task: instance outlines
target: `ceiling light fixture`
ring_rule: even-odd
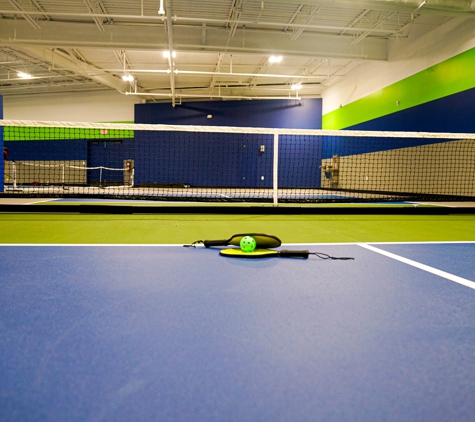
[[[300,90],[302,88],[302,84],[301,83],[298,83],[291,85],[291,89],[294,90]]]
[[[121,51],[123,62],[123,71],[122,80],[126,82],[130,82],[134,81],[134,76],[127,71],[126,69],[127,65],[127,61],[125,49]]]
[[[17,76],[23,79],[28,79],[32,78],[32,75],[29,74],[25,72],[21,72],[21,71],[17,73]]]
[[[165,13],[165,12],[163,4],[163,0],[160,0],[160,7],[158,13],[160,15],[164,15]]]
[[[272,63],[278,63],[282,61],[283,57],[281,56],[275,56],[273,55],[269,57],[269,62]]]
[[[170,58],[170,51],[166,50],[164,51],[163,52],[163,57],[166,58]],[[176,52],[174,51],[172,51],[172,57],[175,58],[176,56]]]

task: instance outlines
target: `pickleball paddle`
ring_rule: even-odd
[[[322,259],[343,260],[352,260],[355,258],[347,257],[334,257],[327,254],[322,253],[318,252],[311,252],[307,250],[276,250],[260,249],[256,249],[252,252],[244,252],[243,250],[236,248],[228,248],[220,250],[220,255],[227,257],[252,259],[276,257],[298,258],[307,259],[310,255],[314,255]]]
[[[232,236],[228,239],[218,240],[201,240],[193,242],[193,244],[183,246],[193,246],[198,243],[203,243],[205,247],[226,246],[232,245],[233,246],[240,246],[241,239],[247,236],[250,236],[254,238],[256,242],[256,248],[278,248],[281,244],[281,240],[277,237],[273,235],[266,234],[260,233],[246,233],[242,234],[236,234]]]

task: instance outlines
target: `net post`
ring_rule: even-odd
[[[12,167],[13,185],[13,189],[17,189],[16,171],[16,162],[14,161],[12,161]]]
[[[273,206],[278,206],[278,155],[279,139],[279,135],[276,131],[276,133],[274,133],[274,142],[273,144],[274,148],[273,169]]]

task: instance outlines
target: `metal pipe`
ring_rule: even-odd
[[[119,42],[90,42],[76,41],[74,42],[68,41],[37,39],[31,39],[9,38],[8,41],[10,45],[47,46],[53,46],[54,48],[63,47],[96,47],[126,49],[147,49],[151,47],[153,43],[142,44]],[[351,58],[357,60],[368,60],[368,55],[363,53],[359,54],[331,52],[324,52],[316,50],[295,51],[281,50],[279,53],[286,56],[292,56],[299,57],[304,56],[319,57],[342,58]],[[269,53],[264,49],[260,50],[256,49],[251,50],[245,47],[238,47],[232,46],[232,52],[250,55],[264,55]],[[180,44],[180,51],[187,53],[203,53],[202,48],[195,45],[190,45]],[[207,52],[223,52],[223,46],[211,46],[206,46]],[[384,60],[386,59],[370,58],[370,60]],[[154,49],[156,49],[156,45],[153,45]],[[332,36],[338,37],[336,34]]]
[[[293,100],[301,100],[301,97],[279,96],[271,96],[267,97],[259,96],[243,96],[222,95],[202,94],[204,95],[196,94],[178,94],[177,97],[196,98],[210,98],[233,99],[260,100],[272,100],[276,99]],[[125,95],[159,97],[170,98],[172,94],[158,93],[129,92],[120,92]]]
[[[311,80],[319,78],[326,78],[326,75],[297,75],[275,74],[246,73],[223,72],[213,71],[203,71],[183,70],[175,69],[174,73],[177,75],[181,74],[188,75],[196,75],[211,76],[215,75],[222,76],[230,76],[238,78],[241,77],[259,77],[280,78],[284,79],[295,78],[304,80],[307,79]],[[171,73],[171,69],[163,70],[134,69],[129,71],[132,73],[149,73],[166,74]],[[115,73],[122,72],[122,69],[106,68],[100,70],[106,72],[110,72]]]
[[[176,69],[175,72],[177,74],[203,75],[214,75],[216,74],[220,76],[245,77],[261,77],[278,78],[282,78],[286,79],[290,78],[305,79],[314,79],[319,77],[317,76],[305,75],[299,76],[301,75],[293,75],[271,74],[247,73],[222,72],[204,71],[200,71],[184,70],[184,71]]]
[[[166,13],[167,31],[169,52],[168,57],[170,71],[170,84],[172,103],[172,107],[175,107],[175,74],[173,54],[174,49],[173,46],[172,22],[171,13],[171,0],[166,0]]]

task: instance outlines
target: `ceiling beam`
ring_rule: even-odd
[[[18,13],[21,16],[35,29],[41,29],[41,28],[35,20],[27,13],[26,12],[16,0],[9,0],[10,3]]]
[[[205,45],[202,44],[202,25],[188,27],[173,25],[172,41],[174,50],[180,52],[220,53],[224,51],[228,54],[278,54],[288,56],[343,58],[366,60],[387,60],[387,40],[371,37],[366,38],[356,45],[350,44],[354,37],[311,33],[306,31],[300,35],[298,41],[292,41],[287,33],[280,31],[262,31],[246,28],[243,34],[241,27],[239,36],[229,40],[229,29],[207,26]],[[130,31],[130,27],[110,25],[104,26],[104,32],[90,30],[93,24],[76,24],[43,22],[41,31],[34,30],[25,21],[17,22],[6,20],[0,26],[0,44],[6,46],[38,46],[56,48],[60,47],[129,50],[146,50],[155,51],[169,48],[169,38],[168,31],[157,31],[157,27],[141,27],[134,31]]]
[[[45,11],[43,7],[39,4],[37,0],[30,0],[30,3],[36,7],[36,9],[42,13],[42,18],[48,20],[52,19],[51,18]]]
[[[436,15],[450,17],[471,18],[475,18],[475,10],[468,8],[431,7],[431,3],[426,3],[423,7],[419,7],[420,3],[416,5],[396,0],[369,1],[359,0],[305,0],[304,4],[311,6],[322,6],[337,7],[351,9],[370,9],[376,11],[411,13]],[[161,20],[160,16],[154,15],[118,14],[101,12],[99,13],[81,13],[67,12],[66,10],[61,12],[48,12],[48,18],[66,18],[70,17],[87,19],[96,17],[106,19],[108,23],[123,21],[131,21],[156,23]],[[233,19],[210,19],[198,18],[190,16],[173,16],[177,22],[199,20],[205,23],[219,22],[230,25],[236,23],[247,25],[252,24],[265,24],[261,20],[245,21]],[[24,17],[45,16],[45,11],[24,10],[22,9],[20,14]],[[275,3],[294,4],[301,5],[304,0],[264,0],[264,3]],[[4,9],[0,9],[0,15],[9,16],[14,16],[19,14],[19,10]],[[261,3],[262,5],[262,0],[247,0]],[[9,0],[14,2],[18,5],[17,0]],[[273,22],[267,22],[269,26]],[[467,0],[463,0],[465,5]],[[449,0],[446,0],[448,5]]]
[[[104,30],[101,19],[98,17],[93,17],[95,23],[99,30],[99,31],[103,32]],[[95,12],[93,4],[92,5],[91,0],[83,0],[86,6],[90,13],[94,13]]]
[[[308,15],[306,20],[303,26],[298,29],[297,30],[293,35],[291,39],[296,40],[308,26],[315,17],[320,11],[322,7],[323,6],[318,6]]]
[[[219,75],[225,54],[224,56],[224,53],[220,53],[218,56],[218,59],[215,67],[215,71],[214,75],[213,75],[209,85],[209,91],[211,95],[211,93],[215,86],[217,77]]]
[[[229,21],[232,22],[229,27],[230,31],[230,38],[234,37],[238,25],[242,10],[242,0],[234,0],[230,11],[228,17],[229,15]]]
[[[371,34],[371,30],[372,29],[376,28],[383,24],[386,21],[397,12],[393,12],[391,13],[390,13],[381,19],[377,21],[369,31],[362,34],[360,34],[353,42],[352,40],[352,44],[356,44],[360,42],[364,39]]]
[[[49,60],[53,69],[56,67],[62,70],[68,70],[76,74],[99,83],[107,87],[112,88],[120,92],[126,92],[127,85],[121,78],[103,71],[103,70],[80,60],[76,57],[71,56],[56,50],[55,51],[47,49],[47,50],[43,52],[42,60]],[[33,47],[22,47],[22,50],[29,53],[30,55],[35,56],[38,54],[38,49]],[[49,55],[51,59],[45,59]]]
[[[358,9],[368,9],[381,11],[412,13],[417,10],[417,14],[435,14],[453,17],[468,17],[475,18],[475,11],[469,0],[461,0],[456,2],[449,0],[428,0],[424,7],[418,8],[423,0],[264,0],[264,4],[267,3],[303,4],[311,6],[325,6]],[[256,2],[260,2],[263,0],[249,0]]]

